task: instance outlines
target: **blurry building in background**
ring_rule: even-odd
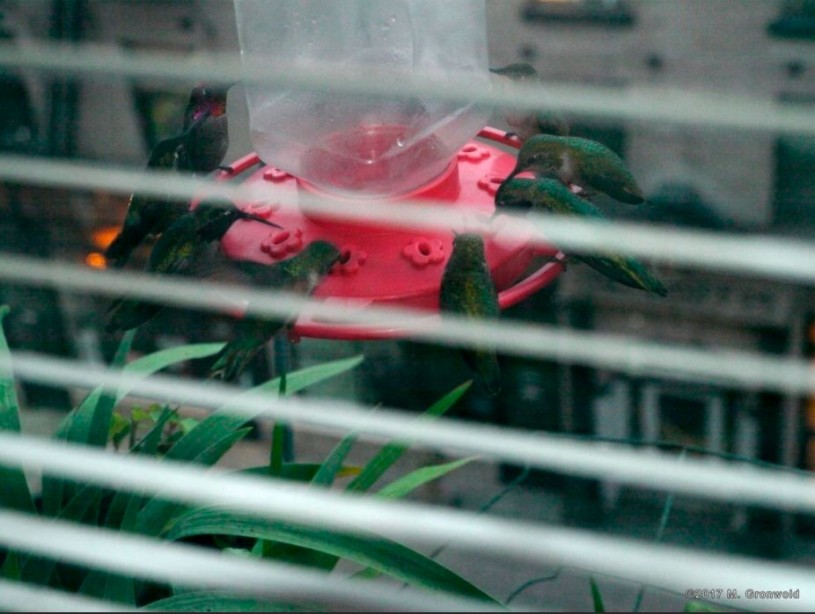
[[[737,0],[732,2],[607,0],[511,0],[489,3],[491,58],[495,66],[525,60],[536,66],[544,82],[590,84],[611,91],[640,86],[741,94],[748,98],[771,98],[783,105],[815,105],[815,60],[811,54],[815,35],[815,2]],[[574,119],[576,134],[600,140],[625,158],[650,200],[638,208],[600,201],[612,217],[702,230],[777,234],[809,240],[815,228],[815,138],[705,126],[687,126]],[[612,438],[666,441],[813,468],[815,455],[803,423],[815,424],[811,400],[803,416],[801,397],[705,385],[696,385],[560,365],[557,384],[560,429]],[[671,292],[665,300],[612,284],[586,267],[573,266],[560,279],[552,307],[562,325],[710,348],[729,348],[797,356],[805,353],[813,316],[813,293],[809,287],[664,265],[655,268]],[[599,490],[606,510],[619,503],[620,488],[604,483]],[[732,522],[744,525],[747,517],[737,513]]]

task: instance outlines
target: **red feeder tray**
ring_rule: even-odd
[[[427,311],[429,316],[408,322],[402,327],[379,328],[318,320],[302,314],[292,329],[293,336],[353,340],[370,340],[403,336],[416,327],[438,324],[439,288],[445,264],[452,250],[453,233],[449,231],[416,231],[396,225],[355,223],[303,213],[297,206],[299,192],[311,192],[336,201],[339,210],[347,198],[324,193],[284,171],[266,166],[258,169],[244,180],[243,186],[258,197],[237,205],[242,209],[275,222],[284,229],[271,229],[259,224],[237,224],[224,236],[221,245],[227,257],[272,264],[290,257],[314,240],[324,239],[338,246],[342,254],[341,259],[315,291],[313,296],[363,309],[370,305],[390,305]],[[418,190],[403,196],[385,200],[432,200],[469,213],[492,215],[494,208],[494,196],[500,184],[515,166],[515,157],[483,141],[472,141],[463,146],[443,174]],[[563,254],[554,249],[528,245],[528,241],[517,236],[503,236],[499,215],[494,224],[495,232],[485,237],[486,255],[503,309],[514,305],[548,284],[562,272]],[[231,172],[223,171],[218,178],[225,181],[262,163],[257,154],[250,154],[231,165]],[[478,134],[481,138],[518,148],[518,142],[502,131],[486,127]],[[556,257],[524,280],[519,280],[537,255]],[[375,138],[377,128],[373,128],[361,138]]]

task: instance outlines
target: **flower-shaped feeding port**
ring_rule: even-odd
[[[364,265],[368,258],[368,254],[354,245],[345,245],[340,250],[340,257],[338,262],[331,270],[331,274],[353,275],[359,272],[360,268]]]
[[[276,210],[277,211],[281,206],[281,202],[261,201],[260,201],[249,204],[245,211],[250,214],[266,220],[270,219]]]
[[[459,160],[474,162],[479,162],[490,157],[490,152],[485,148],[475,144],[469,143],[460,149],[457,155]]]
[[[444,261],[444,247],[442,241],[435,239],[429,239],[421,237],[412,241],[402,249],[402,255],[410,261],[415,266],[419,268],[423,268],[428,265],[437,265]]]
[[[292,175],[280,169],[276,168],[268,168],[263,172],[263,176],[264,180],[269,181],[276,183],[280,183],[289,179],[293,177]]]
[[[273,258],[277,259],[281,259],[300,250],[303,245],[303,232],[298,228],[290,230],[282,230],[271,232],[263,241],[261,245],[261,250]]]
[[[485,191],[492,196],[496,194],[505,177],[494,174],[489,174],[478,180],[477,184],[479,188]]]

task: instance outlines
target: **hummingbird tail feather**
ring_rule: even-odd
[[[105,257],[113,268],[122,268],[126,263],[129,256],[129,252],[126,247],[124,238],[124,233],[120,233],[107,248],[104,253]]]
[[[209,376],[212,379],[219,379],[225,382],[229,382],[233,381],[243,372],[262,346],[241,347],[230,343],[219,353],[213,366],[210,371]]]
[[[462,352],[463,357],[474,373],[486,392],[491,396],[495,396],[499,393],[501,388],[500,377],[500,370],[495,353],[493,351],[479,350],[474,351],[466,351]]]

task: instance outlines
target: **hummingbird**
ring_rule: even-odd
[[[569,133],[569,125],[561,115],[553,111],[507,110],[504,121],[514,130],[513,134],[524,142],[531,137],[537,134],[548,134],[566,137]],[[539,75],[533,66],[527,63],[513,63],[501,68],[491,69],[489,71],[512,82],[525,85],[534,85],[540,83]]]
[[[192,91],[184,115],[183,130],[181,134],[161,141],[153,148],[146,169],[198,173],[208,173],[219,167],[228,147],[228,136],[226,112],[226,89],[198,85]],[[146,237],[159,235],[188,210],[188,202],[166,196],[148,196],[136,192],[131,197],[122,229],[107,249],[105,255],[115,268],[123,268],[133,251]]]
[[[592,140],[576,137],[562,137],[550,135],[536,135],[526,141],[519,152],[516,166],[507,179],[511,179],[522,172],[529,171],[538,176],[556,176],[565,184],[575,184],[582,188],[585,193],[601,192],[618,201],[631,204],[638,204],[644,202],[645,198],[635,179],[621,158],[605,146]]]
[[[235,222],[242,220],[257,222],[280,229],[278,225],[256,216],[241,211],[230,200],[220,197],[212,197],[200,202],[194,210],[182,215],[159,237],[150,254],[145,272],[169,275],[190,275],[196,271],[195,265],[204,258],[206,251],[222,238]],[[108,331],[129,330],[143,324],[154,317],[165,307],[161,304],[134,300],[117,299],[108,310]]]
[[[497,293],[486,261],[484,242],[481,235],[472,233],[461,233],[454,238],[452,253],[445,267],[440,288],[440,311],[459,314],[471,318],[497,318],[500,313]],[[484,346],[462,351],[463,357],[475,373],[487,392],[494,397],[500,390],[500,373],[495,350]]]
[[[319,240],[311,243],[301,252],[295,256],[278,264],[270,266],[248,261],[237,261],[232,263],[257,286],[273,288],[309,295],[313,292],[335,263],[340,257],[340,249],[326,241]],[[234,380],[248,365],[254,357],[277,333],[296,319],[297,313],[282,320],[248,316],[236,323],[236,337],[228,343],[218,354],[210,371],[209,377],[228,381]]]
[[[577,216],[595,219],[607,219],[595,205],[575,194],[565,186],[556,180],[547,178],[532,179],[514,178],[503,183],[496,194],[496,207],[515,207],[528,211],[546,212],[563,215]],[[644,265],[634,258],[615,254],[605,254],[587,255],[583,254],[576,257],[604,275],[621,284],[663,296],[667,295],[666,288]]]
[[[199,174],[206,174],[219,168],[229,146],[227,112],[227,95],[228,87],[214,87],[199,83],[192,90],[184,115],[183,131],[184,140],[179,159],[179,169]]]

